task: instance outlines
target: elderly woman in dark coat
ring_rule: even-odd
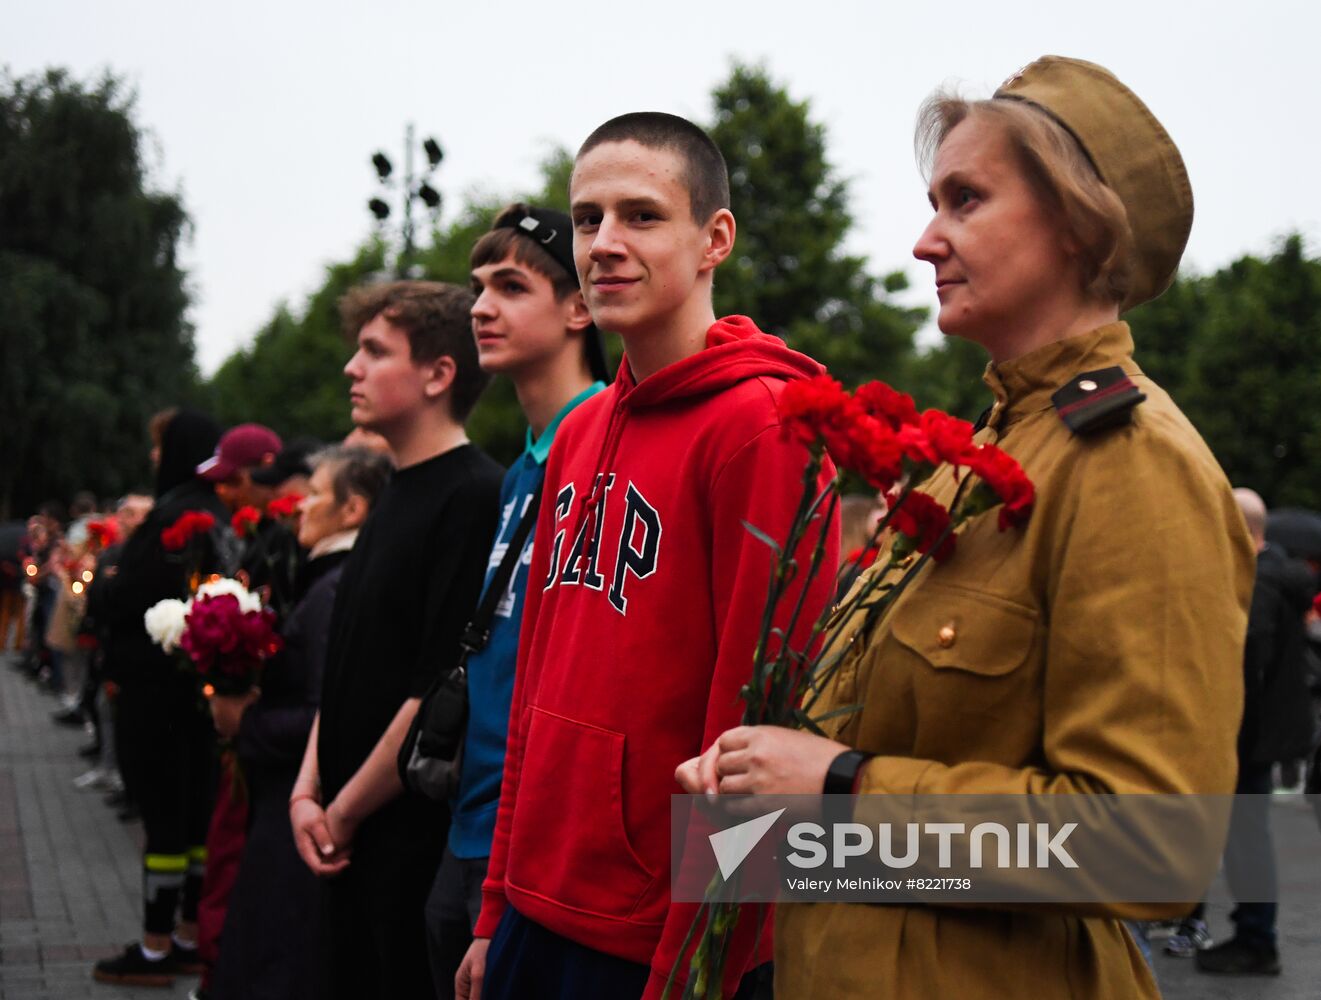
[[[227,912],[210,994],[217,1000],[307,1000],[323,993],[317,970],[320,894],[316,879],[298,857],[288,817],[288,802],[320,699],[321,678],[335,592],[343,566],[363,521],[389,474],[389,462],[383,456],[360,449],[331,449],[318,456],[303,506],[297,539],[310,553],[300,585],[301,596],[280,630],[286,646],[264,673],[262,687],[242,696],[212,698],[211,707],[218,732],[234,738],[250,794],[249,828],[243,859]]]

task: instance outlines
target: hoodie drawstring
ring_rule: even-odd
[[[625,413],[626,394],[619,393],[619,384],[615,383],[614,390],[618,395],[612,407],[606,433],[594,464],[589,491],[572,531],[568,536],[570,543],[570,555],[588,517],[595,516],[595,511],[602,500],[606,478],[605,471],[612,467],[627,420]],[[583,556],[591,549],[591,539],[585,539]],[[599,533],[603,526],[599,522],[594,525],[594,534]]]

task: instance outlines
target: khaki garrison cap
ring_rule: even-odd
[[[1040,107],[1067,129],[1083,147],[1104,182],[1117,194],[1125,206],[1134,241],[1132,283],[1121,312],[1160,296],[1171,284],[1190,233],[1193,215],[1193,200],[1189,179],[1179,151],[1164,128],[1141,100],[1109,71],[1091,62],[1056,56],[1044,56],[1025,67],[998,89],[993,97],[1023,100]]]

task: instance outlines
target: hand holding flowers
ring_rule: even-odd
[[[260,696],[260,689],[252,688],[242,694],[213,694],[208,703],[216,732],[223,738],[233,740],[237,735],[244,713]]]

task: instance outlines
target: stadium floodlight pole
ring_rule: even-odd
[[[419,178],[414,169],[415,141],[414,124],[406,124],[404,169],[401,185],[402,204],[400,234],[401,245],[396,257],[394,272],[398,278],[418,277],[420,269],[413,263],[415,252],[415,232],[412,207],[415,199],[422,201],[431,215],[433,222],[438,218],[442,200],[440,193],[430,182],[431,175],[443,160],[443,152],[436,139],[429,137],[421,143],[427,162],[426,168]],[[377,151],[370,159],[385,195],[392,186],[393,164],[383,152]],[[378,195],[368,200],[368,207],[378,226],[383,227],[391,214],[391,206],[385,198]]]
[[[403,246],[398,265],[399,274],[401,278],[409,276],[409,268],[412,262],[414,251],[414,233],[412,217],[413,187],[413,169],[414,124],[410,122],[406,125],[405,146],[405,164],[402,235]]]

